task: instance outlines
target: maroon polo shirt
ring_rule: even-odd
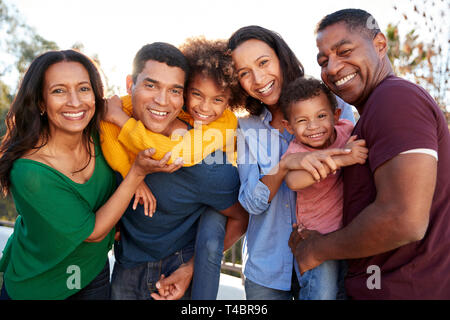
[[[375,200],[377,193],[374,181],[374,173],[379,166],[401,153],[408,150],[422,148],[435,150],[438,155],[437,182],[430,212],[429,226],[423,239],[403,246],[385,253],[366,258],[349,260],[349,268],[346,280],[346,289],[350,298],[359,299],[450,299],[450,135],[443,113],[427,92],[422,88],[398,77],[390,76],[383,81],[372,93],[364,106],[363,112],[352,134],[357,134],[358,138],[365,139],[369,150],[368,161],[363,165],[356,165],[344,168],[344,225],[348,225],[360,212]],[[369,267],[373,265],[381,269],[380,290],[367,285],[367,281],[374,273]]]

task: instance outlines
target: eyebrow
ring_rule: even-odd
[[[264,54],[260,56],[254,60],[255,62],[259,60],[264,57],[270,57],[270,55],[266,54]],[[239,69],[235,72],[239,73],[242,69],[245,69],[245,67]]]
[[[201,90],[195,87],[191,86],[190,89],[190,90],[195,91],[199,91],[197,92],[204,93]],[[225,99],[226,95],[225,93],[221,93],[221,94],[213,96],[216,98],[219,97],[224,97]]]
[[[55,84],[51,84],[48,88],[49,90],[55,87],[60,86],[66,86],[66,84],[62,83],[57,83]],[[90,81],[82,81],[80,82],[76,85],[87,84],[91,85]]]
[[[148,77],[143,80],[145,82],[150,82],[155,84],[159,84],[160,82],[160,81],[153,79],[149,77]],[[172,87],[180,89],[183,89],[184,91],[184,86],[179,84],[173,84]]]
[[[330,50],[333,51],[337,49],[339,47],[346,44],[351,44],[352,42],[350,40],[346,39],[342,39],[331,47]],[[320,52],[317,55],[317,60],[318,60],[322,57],[326,55]]]

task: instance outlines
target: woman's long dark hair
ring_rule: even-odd
[[[0,146],[0,188],[6,196],[9,192],[11,183],[10,178],[10,172],[13,166],[13,162],[21,157],[30,150],[40,148],[46,144],[49,138],[49,126],[47,116],[41,114],[41,110],[45,105],[43,95],[43,91],[45,74],[49,67],[59,62],[77,62],[83,65],[87,70],[93,90],[95,98],[95,114],[83,132],[83,139],[90,156],[91,154],[91,140],[92,134],[99,131],[99,125],[105,111],[105,103],[103,91],[103,86],[100,74],[93,61],[81,53],[73,50],[65,50],[63,51],[49,51],[37,57],[30,65],[23,79],[5,120],[6,124],[6,133]],[[41,138],[42,143],[38,146],[37,145]]]
[[[279,60],[283,78],[282,92],[288,83],[300,77],[304,77],[304,68],[293,52],[279,34],[275,32],[255,25],[240,28],[231,36],[228,42],[228,49],[232,51],[236,49],[239,45],[248,40],[254,39],[259,40],[264,42],[274,50],[277,55]],[[264,105],[258,100],[248,95],[245,107],[250,114],[255,115],[261,114]]]

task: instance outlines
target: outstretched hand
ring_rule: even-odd
[[[334,148],[332,149],[327,149],[318,151],[308,152],[300,152],[288,154],[283,160],[286,169],[291,170],[305,170],[311,174],[315,181],[319,181],[325,179],[330,172],[334,173],[338,168],[335,162],[332,158],[332,156],[339,155],[347,155],[351,153],[351,149],[346,149]]]
[[[156,160],[152,158],[155,153],[155,148],[151,148],[139,152],[133,164],[132,169],[137,170],[137,174],[143,176],[153,173],[158,172],[162,172],[171,173],[181,168],[183,164],[182,158],[176,159],[172,164],[167,164],[171,156],[171,152],[166,153],[161,160]]]

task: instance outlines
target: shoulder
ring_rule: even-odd
[[[238,120],[234,112],[229,109],[225,109],[222,115],[222,116],[227,124],[229,125],[229,128],[236,128],[238,123]]]
[[[396,109],[416,107],[419,107],[424,104],[432,105],[436,104],[429,94],[421,87],[411,82],[401,78],[395,77],[389,77],[382,82],[373,92],[368,101],[367,104],[376,104],[377,110],[385,108],[389,108],[394,105]]]
[[[11,172],[11,182],[15,190],[25,193],[35,193],[37,192],[46,194],[49,189],[58,186],[62,186],[61,182],[62,180],[57,171],[40,162],[27,159],[19,159],[14,162]]]
[[[350,135],[354,127],[354,125],[350,120],[344,119],[340,119],[335,125],[336,130],[339,132],[341,132]]]
[[[306,148],[300,143],[295,139],[293,139],[289,144],[289,145],[283,157],[288,154],[299,152],[305,152],[310,151]]]
[[[245,131],[245,130],[259,128],[263,126],[262,121],[260,116],[250,115],[246,115],[248,116],[240,117],[238,119],[238,128]]]
[[[436,103],[424,89],[417,85],[406,80],[396,77],[389,77],[382,82],[374,91],[365,104],[363,113],[361,117],[366,127],[380,126],[381,122],[386,130],[391,124],[396,128],[402,127],[425,126],[427,125],[434,126],[440,110]]]

